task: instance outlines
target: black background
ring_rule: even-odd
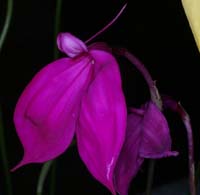
[[[194,131],[195,143],[195,160],[199,161],[199,131],[200,127],[199,122],[199,70],[200,61],[199,54],[180,1],[176,0],[171,0],[161,1],[133,0],[128,2],[128,6],[126,10],[112,27],[95,39],[95,41],[104,41],[111,45],[125,47],[127,48],[142,60],[151,73],[153,78],[157,81],[157,85],[161,93],[170,95],[182,103],[190,115]],[[27,1],[23,0],[15,0],[11,27],[1,53],[0,54],[0,99],[3,109],[3,116],[5,129],[9,166],[12,167],[22,158],[23,150],[15,131],[12,119],[14,108],[17,100],[21,92],[37,71],[53,60],[53,49],[55,41],[53,31],[55,16],[55,1],[51,0],[31,0]],[[118,1],[108,0],[97,1],[87,0],[82,1],[74,0],[64,0],[62,8],[61,31],[67,31],[72,33],[77,36],[82,40],[86,40],[111,20],[124,3],[122,0]],[[110,194],[104,187],[92,178],[79,158],[75,146],[58,158],[57,165],[57,190],[56,194]],[[169,112],[165,112],[169,121],[173,142],[173,150],[179,150],[180,154],[177,158],[173,158],[158,160],[156,168],[154,186],[158,185],[176,180],[181,178],[187,176],[187,142],[185,130],[178,116]],[[148,100],[149,96],[147,87],[142,77],[130,63],[123,59],[119,59],[122,76],[124,90],[127,100],[129,106],[138,106]],[[41,165],[36,164],[32,164],[21,168],[12,174],[13,190],[15,194],[35,194],[35,189],[39,172]],[[130,194],[144,190],[147,171],[147,162],[145,162],[141,170],[133,181],[130,191]],[[6,0],[1,0],[0,13],[0,31],[2,28],[5,15]],[[5,181],[2,168],[2,163],[0,160],[0,194],[3,193]]]

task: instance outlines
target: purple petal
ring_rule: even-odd
[[[160,158],[170,156],[176,156],[178,152],[172,152],[171,149],[171,139],[168,124],[164,116],[154,103],[150,102],[146,105],[146,106],[142,124],[143,139],[141,144],[140,151],[140,156],[146,158]]]
[[[80,100],[91,78],[92,70],[91,57],[83,57],[72,59],[64,58],[56,61],[48,65],[37,74],[26,88],[18,101],[14,115],[14,120],[17,132],[18,135],[24,148],[24,155],[23,160],[19,163],[15,169],[25,164],[33,162],[43,162],[54,158],[63,152],[70,144],[74,134],[80,105]]]
[[[128,116],[126,138],[118,160],[115,170],[115,185],[117,192],[121,195],[127,195],[129,186],[132,179],[137,173],[141,165],[145,158],[159,158],[178,154],[175,152],[171,152],[171,140],[168,126],[167,122],[165,118],[156,105],[155,106],[151,101],[140,109],[133,109],[135,108],[130,109],[131,113]]]
[[[115,195],[115,191],[113,183],[113,172],[125,137],[126,121],[126,107],[121,85],[120,74],[116,60],[107,52],[94,50],[90,52],[94,59],[95,73],[95,77],[88,89],[82,100],[80,115],[79,126],[76,132],[79,152],[82,159],[93,176],[110,190]]]
[[[118,160],[115,169],[115,176],[114,178],[116,190],[120,195],[127,195],[128,193],[128,189],[132,179],[137,173],[144,159],[139,156],[139,149],[142,137],[141,124],[143,117],[143,110],[135,109],[133,109],[131,114],[128,115],[127,122],[127,128],[125,141]]]
[[[85,44],[81,40],[69,33],[59,33],[58,37],[57,38],[57,45],[60,51],[64,52],[66,54],[70,57],[75,57],[84,52],[87,52],[87,48]]]

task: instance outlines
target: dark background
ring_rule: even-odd
[[[95,39],[95,41],[104,41],[111,45],[126,47],[142,60],[153,76],[161,93],[170,95],[182,103],[190,115],[194,131],[195,143],[195,160],[199,161],[199,131],[200,127],[199,122],[199,73],[200,57],[180,1],[176,0],[168,0],[164,1],[130,0],[126,10],[112,27]],[[12,119],[14,109],[17,99],[26,85],[31,79],[37,71],[53,60],[53,49],[55,41],[53,31],[55,16],[55,1],[51,0],[31,0],[27,1],[23,0],[14,0],[14,13],[12,19],[12,23],[6,41],[0,54],[0,99],[3,109],[3,114],[9,163],[9,167],[16,165],[22,157],[23,151],[15,131]],[[124,1],[102,0],[103,1],[86,0],[82,1],[74,0],[64,0],[62,9],[61,31],[67,31],[72,33],[84,41],[95,33],[112,19],[124,3]],[[75,146],[58,158],[57,165],[57,190],[56,195],[65,194],[111,194],[104,187],[92,178],[79,158]],[[170,125],[173,142],[173,149],[179,151],[180,155],[176,158],[162,159],[157,161],[155,175],[154,185],[156,186],[174,181],[187,176],[188,172],[187,167],[187,142],[185,130],[178,116],[169,112],[165,112]],[[149,96],[147,87],[142,77],[130,63],[125,60],[120,58],[119,60],[125,94],[129,106],[138,106],[148,100]],[[41,165],[36,164],[32,164],[21,168],[12,174],[12,181],[15,194],[35,194],[35,189],[39,172]],[[147,171],[147,162],[145,162],[142,168],[132,183],[130,190],[130,194],[143,191],[145,186]],[[2,28],[5,15],[6,0],[0,0],[0,31]],[[0,194],[4,192],[4,187],[5,181],[2,168],[2,163],[0,160]],[[48,186],[46,186],[46,194],[48,194]]]

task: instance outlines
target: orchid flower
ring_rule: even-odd
[[[171,156],[176,156],[177,152],[171,151],[171,139],[168,124],[165,118],[162,113],[159,109],[154,103],[150,101],[140,109],[131,108],[130,113],[127,118],[127,129],[125,141],[115,168],[115,173],[114,178],[116,190],[120,195],[128,195],[128,188],[132,179],[137,173],[141,166],[145,158],[150,158],[154,159]]]
[[[24,155],[22,160],[14,169],[14,170],[28,163],[39,163],[48,161],[55,158],[63,153],[69,147],[75,135],[77,140],[78,150],[81,158],[92,175],[105,186],[115,195],[115,188],[113,182],[114,169],[124,141],[126,130],[126,117],[127,113],[125,100],[122,89],[119,68],[115,58],[109,53],[109,49],[102,45],[95,44],[89,47],[86,46],[84,42],[69,33],[62,33],[58,35],[57,42],[58,48],[63,52],[69,56],[55,61],[49,64],[36,74],[32,81],[28,84],[17,103],[14,115],[14,121],[17,133],[24,149]]]
[[[35,76],[25,89],[17,103],[14,115],[14,121],[17,133],[24,149],[24,155],[22,160],[13,170],[30,163],[39,163],[48,161],[55,158],[65,152],[72,142],[73,138],[76,137],[78,149],[81,158],[92,175],[100,182],[110,190],[113,195],[117,192],[121,195],[127,195],[129,185],[132,179],[136,174],[145,158],[160,158],[168,156],[174,156],[178,154],[171,151],[171,140],[167,123],[163,115],[155,104],[151,101],[140,109],[131,108],[130,113],[127,119],[127,112],[125,100],[122,89],[120,73],[118,65],[111,53],[112,50],[104,43],[95,43],[89,46],[76,37],[69,33],[59,33],[57,40],[58,49],[69,56],[55,61],[49,64],[40,71]],[[115,19],[104,28],[89,39],[86,43],[95,37],[110,25]],[[119,16],[125,7],[124,6],[116,18]]]

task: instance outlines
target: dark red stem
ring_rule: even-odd
[[[188,162],[189,170],[189,176],[190,194],[192,195],[196,195],[195,177],[195,173],[194,158],[194,150],[193,137],[192,128],[189,115],[188,114],[180,103],[181,102],[177,102],[169,97],[164,96],[163,101],[164,107],[171,109],[172,111],[177,112],[180,116],[184,124],[187,131],[188,147],[188,158],[189,164]]]
[[[119,55],[121,55],[127,58],[130,62],[134,64],[134,65],[140,72],[143,76],[147,83],[150,91],[151,96],[151,100],[162,110],[162,103],[158,90],[156,86],[156,82],[154,81],[153,80],[149,72],[146,68],[142,62],[126,49],[124,48],[115,48],[114,47],[113,52]]]

